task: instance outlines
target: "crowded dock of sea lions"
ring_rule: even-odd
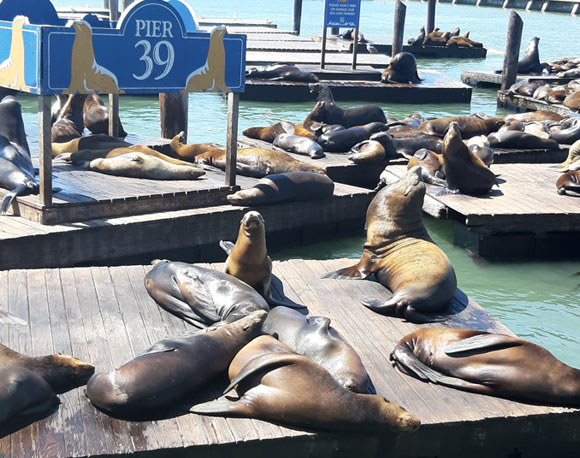
[[[85,8],[63,7],[65,0],[2,0],[0,14],[0,457],[181,456],[279,455],[284,457],[575,456],[580,444],[580,360],[577,355],[580,194],[580,133],[578,61],[573,48],[538,23],[539,13],[488,10],[475,22],[468,18],[471,6],[349,0],[294,1],[293,13],[282,0],[273,0],[271,13],[256,5],[209,5],[193,0],[90,1]],[[501,89],[464,88],[458,71],[475,67],[496,74]],[[569,30],[573,42],[576,17],[541,16]],[[508,100],[531,99],[537,108],[509,110]],[[426,59],[419,49],[446,48]],[[430,74],[448,81],[435,91]]]

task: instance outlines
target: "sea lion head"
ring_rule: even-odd
[[[402,83],[418,83],[422,80],[418,77],[417,70],[417,65],[416,60],[413,54],[406,52],[402,52],[395,55],[391,60],[388,67],[387,80]]]
[[[265,227],[264,220],[262,216],[259,212],[255,211],[249,211],[245,213],[240,223],[241,230],[243,230],[245,234],[248,238],[263,237],[265,233]]]
[[[396,403],[378,395],[359,394],[358,396],[366,397],[368,401],[375,409],[373,421],[382,426],[387,425],[389,431],[407,432],[411,432],[416,430],[420,427],[421,423],[420,419],[411,414],[405,409]]]
[[[459,125],[457,122],[451,122],[448,127],[447,131],[443,140],[442,151],[444,156],[448,156],[449,153],[453,153],[459,149],[463,149],[467,150],[467,146],[463,142]]]
[[[56,393],[62,393],[79,386],[85,385],[94,372],[95,367],[76,358],[69,356],[58,354],[54,354],[37,360],[43,365],[43,377],[50,385]]]
[[[390,226],[392,222],[402,219],[411,220],[415,220],[417,216],[421,217],[421,210],[426,189],[425,185],[422,179],[421,167],[415,166],[408,170],[398,181],[391,184],[379,191],[371,203],[367,212],[367,240],[371,231],[369,221],[369,214],[375,215],[370,219],[381,221],[388,221]]]
[[[325,84],[317,82],[319,83],[310,83],[308,85],[310,93],[316,94],[316,98],[317,102],[325,102],[334,103],[333,95],[329,87]]]

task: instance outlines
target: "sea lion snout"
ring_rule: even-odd
[[[400,415],[397,421],[399,427],[402,431],[411,432],[417,430],[421,426],[421,422],[419,418],[418,418],[406,411],[403,411]]]

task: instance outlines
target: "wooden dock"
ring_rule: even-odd
[[[498,91],[497,96],[498,106],[515,110],[519,112],[534,110],[545,110],[554,112],[567,117],[574,116],[578,116],[579,112],[571,109],[561,104],[551,104],[542,100],[532,99],[534,98],[516,94],[511,94],[506,91]]]
[[[500,87],[501,83],[502,73],[470,71],[465,70],[461,72],[461,81],[466,84],[476,87]],[[531,81],[540,80],[548,82],[557,82],[568,83],[572,78],[561,78],[556,76],[544,75],[537,76],[523,75],[516,75],[516,82],[527,80]]]
[[[575,197],[559,195],[556,191],[556,181],[559,176],[559,172],[549,169],[549,164],[492,164],[491,170],[499,175],[500,189],[494,187],[487,196],[475,197],[459,194],[438,195],[440,187],[428,185],[423,208],[426,213],[436,218],[454,220],[454,232],[455,244],[466,247],[479,256],[490,258],[545,257],[555,257],[560,256],[577,257],[580,253],[580,200]],[[387,166],[389,182],[396,180],[406,172],[406,166],[400,165]]]
[[[312,261],[296,260],[274,263],[274,272],[283,283],[285,294],[292,300],[307,305],[310,314],[330,317],[333,326],[358,352],[370,375],[377,393],[403,406],[422,420],[422,427],[414,433],[398,435],[372,435],[313,433],[283,427],[257,420],[199,416],[192,414],[156,421],[125,421],[112,418],[97,410],[85,399],[83,386],[60,396],[62,403],[57,413],[0,439],[0,457],[47,458],[53,457],[118,456],[226,457],[230,456],[333,457],[516,456],[534,457],[555,456],[574,456],[580,445],[580,410],[532,405],[465,392],[423,382],[402,374],[391,366],[388,356],[400,338],[417,328],[415,324],[380,316],[360,305],[362,295],[385,299],[391,294],[377,282],[319,279],[322,273],[349,265],[353,260],[341,259],[330,261]],[[149,266],[124,266],[0,271],[0,307],[28,320],[27,327],[0,325],[2,342],[15,350],[33,355],[62,352],[95,364],[97,372],[107,372],[131,359],[154,343],[168,336],[183,334],[193,329],[156,305],[144,288],[143,279]],[[452,304],[453,316],[447,322],[430,325],[434,327],[470,328],[512,334],[509,330],[459,291]],[[209,391],[217,396],[217,388]]]

